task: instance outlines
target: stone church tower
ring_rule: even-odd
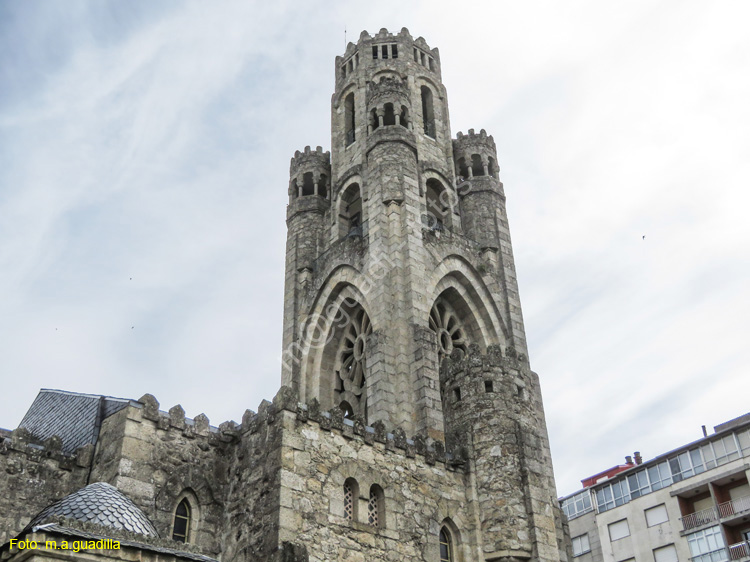
[[[275,399],[244,415],[241,424],[226,422],[214,428],[203,415],[187,420],[180,405],[163,412],[153,395],[128,400],[43,390],[18,429],[0,435],[0,487],[14,491],[0,498],[0,543],[14,536],[57,536],[95,532],[69,518],[53,525],[50,518],[64,512],[112,522],[125,513],[148,532],[130,545],[142,553],[169,553],[170,559],[304,561],[565,562],[565,532],[557,501],[538,376],[529,367],[505,204],[494,139],[483,130],[452,138],[439,53],[404,29],[396,35],[384,29],[372,37],[365,32],[336,59],[336,83],[332,99],[331,152],[307,148],[292,157],[290,169],[281,388]],[[0,548],[4,560],[21,554],[5,547]],[[97,498],[107,498],[109,512],[101,512]],[[99,535],[116,536],[119,531],[109,527]]]
[[[344,416],[371,425],[380,423],[439,443],[447,441],[455,467],[467,461],[471,517],[480,524],[476,537],[487,560],[512,556],[556,560],[553,482],[538,379],[529,366],[502,183],[499,179],[495,141],[483,131],[451,136],[446,87],[442,84],[439,52],[404,29],[397,35],[382,30],[372,38],[366,32],[336,60],[336,83],[332,101],[331,153],[309,149],[294,154],[290,168],[284,323],[284,367],[282,383],[292,388],[301,403],[316,400],[323,410],[340,409]]]

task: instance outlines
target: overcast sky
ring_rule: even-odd
[[[46,1],[0,2],[0,384],[0,427],[15,428],[41,387],[136,398],[152,392],[166,409],[180,402],[190,418],[204,411],[215,425],[273,397],[279,385],[285,228],[289,157],[306,145],[330,147],[330,99],[334,85],[334,58],[362,31],[408,29],[440,50],[453,132],[484,128],[495,137],[506,194],[532,367],[541,377],[559,494],[576,491],[580,479],[619,463],[636,449],[647,459],[700,437],[701,429],[750,411],[750,295],[750,43],[748,2],[411,2],[264,2]]]

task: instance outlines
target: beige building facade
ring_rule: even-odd
[[[629,463],[614,474],[602,476],[599,481],[576,493],[561,499],[561,507],[568,518],[574,559],[586,562],[720,562],[750,561],[750,413],[715,427],[714,434],[644,462]]]

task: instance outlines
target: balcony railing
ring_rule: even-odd
[[[729,517],[750,511],[750,496],[746,496],[737,499],[722,503],[718,505],[719,513],[721,518]]]
[[[735,561],[740,560],[747,557],[750,557],[750,543],[746,541],[738,543],[729,546],[729,550],[730,560]]]
[[[716,550],[695,556],[690,558],[690,562],[726,562],[727,558],[726,549],[722,548]]]
[[[687,531],[688,530],[718,521],[718,515],[717,510],[713,507],[712,507],[682,517],[683,529]]]

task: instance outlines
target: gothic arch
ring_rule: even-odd
[[[430,312],[435,304],[443,299],[456,311],[465,324],[466,333],[480,348],[484,352],[489,345],[498,344],[504,345],[508,338],[508,331],[495,300],[479,274],[468,261],[458,255],[449,255],[436,268],[428,286],[430,296]]]
[[[200,521],[200,503],[196,495],[192,489],[186,487],[178,496],[174,504],[172,511],[172,522],[168,536],[175,540],[190,544],[195,544],[196,540],[196,535],[199,529]]]
[[[366,296],[353,284],[359,273],[350,266],[340,266],[331,273],[321,289],[301,330],[302,348],[301,380],[303,381],[301,400],[306,401],[316,397],[324,410],[340,405],[345,402],[352,407],[354,415],[366,416],[367,340],[373,329]]]

